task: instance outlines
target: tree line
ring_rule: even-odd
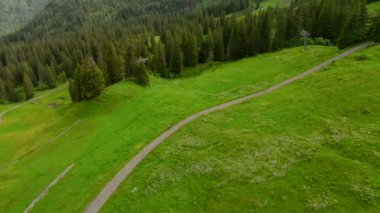
[[[70,86],[69,90],[73,101],[80,101],[90,99],[100,94],[101,90],[124,79],[130,79],[143,86],[149,86],[150,82],[149,78],[151,74],[166,78],[174,78],[180,75],[185,67],[192,67],[202,63],[217,61],[237,60],[243,58],[300,44],[300,31],[304,29],[311,34],[308,42],[312,44],[325,45],[337,44],[341,49],[370,38],[377,39],[379,26],[378,17],[369,28],[365,0],[311,0],[306,3],[302,2],[294,3],[288,8],[270,8],[253,11],[245,9],[250,7],[241,0],[235,10],[243,10],[247,12],[230,15],[226,15],[232,10],[223,4],[218,7],[210,8],[202,12],[189,15],[172,14],[164,15],[149,15],[120,22],[109,23],[105,26],[100,25],[86,30],[42,39],[37,38],[24,41],[13,42],[6,40],[0,42],[0,99],[14,102],[24,99],[32,98],[35,89],[49,89],[53,88],[69,79]]]

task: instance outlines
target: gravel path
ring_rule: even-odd
[[[28,103],[32,103],[39,100],[40,99],[55,93],[61,90],[59,89],[55,89],[43,95],[32,99],[21,104],[15,106],[11,108],[0,113],[0,124],[2,123],[3,117],[4,116],[8,113],[27,104]]]
[[[303,73],[302,73],[262,91],[216,106],[205,110],[195,114],[181,121],[173,126],[168,130],[162,134],[148,145],[141,151],[129,162],[121,169],[111,181],[107,183],[107,184],[97,196],[88,206],[85,211],[87,213],[97,213],[109,198],[116,190],[123,180],[125,180],[137,165],[153,150],[182,127],[200,117],[229,107],[235,105],[242,103],[269,93],[294,82],[323,68],[335,61],[374,44],[373,42],[368,42],[359,45],[348,50]]]
[[[26,213],[30,212],[39,201],[44,197],[45,197],[48,192],[52,187],[58,183],[58,181],[62,179],[75,165],[75,164],[76,163],[72,164],[68,167],[60,174],[44,189],[30,204],[24,211],[24,213]]]

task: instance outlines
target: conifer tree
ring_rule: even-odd
[[[0,78],[0,100],[6,100],[7,98],[6,90],[5,89],[5,85],[4,81]]]
[[[144,63],[142,62],[137,62],[137,71],[136,80],[139,85],[145,86],[149,86],[150,84],[150,80],[149,76],[148,71]]]
[[[122,80],[123,78],[124,65],[124,61],[122,57],[117,54],[115,47],[111,42],[107,47],[105,53],[105,61],[107,77],[109,77],[105,80],[107,80],[106,84],[109,85],[116,83]]]
[[[366,23],[367,19],[366,16],[367,14],[366,9],[362,9],[362,7],[366,8],[366,2],[362,0],[355,0],[355,4],[352,8],[351,13],[344,25],[339,35],[337,42],[338,47],[342,49],[355,44],[359,42],[364,41],[366,38]]]
[[[26,99],[31,99],[34,95],[34,89],[31,79],[30,81],[30,77],[25,73],[24,72],[23,79],[23,86]]]
[[[286,15],[284,11],[283,10],[279,10],[277,14],[276,21],[276,26],[275,30],[276,30],[274,39],[272,43],[272,50],[276,50],[281,49],[284,47],[286,31]]]
[[[214,45],[213,46],[214,60],[217,61],[223,61],[225,58],[225,49],[224,45],[223,34],[220,28],[216,29],[218,30],[213,31],[213,41]]]
[[[186,32],[183,39],[182,46],[184,61],[184,66],[189,67],[193,67],[197,65],[198,61],[198,54],[197,41],[195,35],[190,32]]]
[[[14,84],[10,81],[6,79],[4,83],[5,90],[7,95],[7,99],[12,102],[16,102],[20,100],[20,97],[14,86]]]
[[[206,63],[214,60],[214,55],[213,51],[214,45],[212,33],[209,31],[207,34],[205,39],[203,40],[201,48],[200,53],[199,61],[202,63]]]
[[[177,38],[175,42],[174,40],[174,45],[172,49],[170,65],[170,72],[174,74],[174,75],[178,75],[182,73],[183,69],[183,53],[181,49],[180,41]]]
[[[154,68],[156,72],[160,74],[161,77],[168,78],[168,73],[165,54],[165,49],[163,44],[160,40],[155,46],[154,55]]]
[[[105,81],[102,72],[96,64],[93,58],[88,58],[75,70],[74,79],[71,80],[69,90],[71,97],[74,102],[78,102],[84,100],[89,100],[99,95],[105,86]]]

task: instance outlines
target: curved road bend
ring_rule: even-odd
[[[129,162],[121,169],[111,181],[107,183],[107,184],[97,196],[89,205],[85,210],[85,213],[94,213],[98,212],[105,203],[116,190],[125,178],[126,179],[136,166],[153,150],[159,145],[181,128],[187,124],[202,116],[227,108],[231,106],[236,105],[261,96],[269,93],[294,82],[323,68],[335,61],[336,61],[355,52],[368,47],[375,44],[374,42],[367,42],[347,50],[344,52],[303,73],[297,75],[289,79],[275,85],[269,88],[253,94],[216,106],[205,110],[195,114],[181,121],[173,126],[149,144],[141,151]]]

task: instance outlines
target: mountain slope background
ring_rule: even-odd
[[[43,10],[50,0],[0,0],[0,36],[14,31],[21,27],[26,23],[33,19],[36,14]]]

